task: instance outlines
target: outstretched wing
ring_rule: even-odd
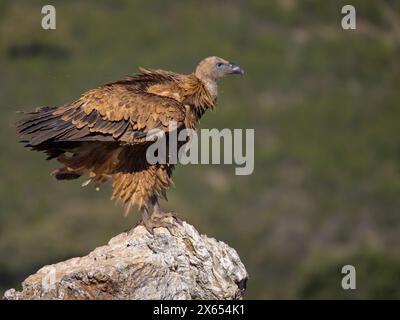
[[[150,88],[161,85],[176,91],[176,74],[158,70],[153,71],[143,69],[141,74],[124,80],[108,84],[84,93],[81,98],[72,103],[56,108],[41,108],[31,113],[17,124],[17,128],[20,134],[30,136],[29,145],[34,147],[49,141],[54,142],[108,141],[132,144],[142,143],[150,130],[158,129],[168,133],[170,122],[175,122],[178,128],[184,125],[186,111],[184,105],[173,97],[157,94]]]

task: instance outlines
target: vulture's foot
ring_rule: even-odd
[[[150,214],[143,214],[142,219],[140,223],[142,225],[147,229],[149,233],[153,234],[155,228],[163,227],[168,229],[171,234],[173,234],[173,230],[176,226],[176,223],[181,224],[183,223],[177,216],[175,212],[164,212],[157,210]]]

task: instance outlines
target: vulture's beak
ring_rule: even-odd
[[[237,74],[244,75],[244,71],[240,66],[233,64],[229,64],[230,70],[232,75],[233,74]]]

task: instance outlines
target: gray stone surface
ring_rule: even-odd
[[[11,289],[4,294],[4,299],[14,300],[19,299],[239,299],[243,296],[248,275],[236,251],[224,243],[200,234],[192,226],[183,221],[182,225],[176,224],[172,234],[165,228],[154,229],[154,235],[150,234],[144,227],[139,225],[128,233],[122,233],[111,239],[108,244],[97,248],[86,256],[74,258],[56,264],[43,267],[36,273],[28,277],[22,284],[23,288],[21,292]]]

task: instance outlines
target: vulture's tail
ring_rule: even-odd
[[[25,146],[37,151],[44,151],[48,156],[48,160],[55,158],[64,153],[69,149],[77,147],[80,143],[66,140],[62,141],[57,141],[57,139],[71,124],[60,119],[60,116],[54,115],[54,111],[58,108],[52,107],[42,107],[33,112],[25,113],[26,116],[21,120],[16,123],[17,133],[21,139],[20,142],[24,143]]]
[[[45,152],[48,160],[55,158],[64,166],[52,172],[56,179],[61,180],[69,180],[76,179],[85,174],[87,174],[96,184],[100,184],[109,178],[111,167],[111,160],[115,161],[117,146],[113,144],[94,141],[89,142],[82,139],[91,134],[86,127],[78,128],[69,121],[63,121],[61,112],[54,112],[59,108],[51,107],[42,107],[33,112],[26,113],[26,117],[16,123],[17,132],[25,146],[33,150]],[[64,108],[68,111],[67,107]]]

